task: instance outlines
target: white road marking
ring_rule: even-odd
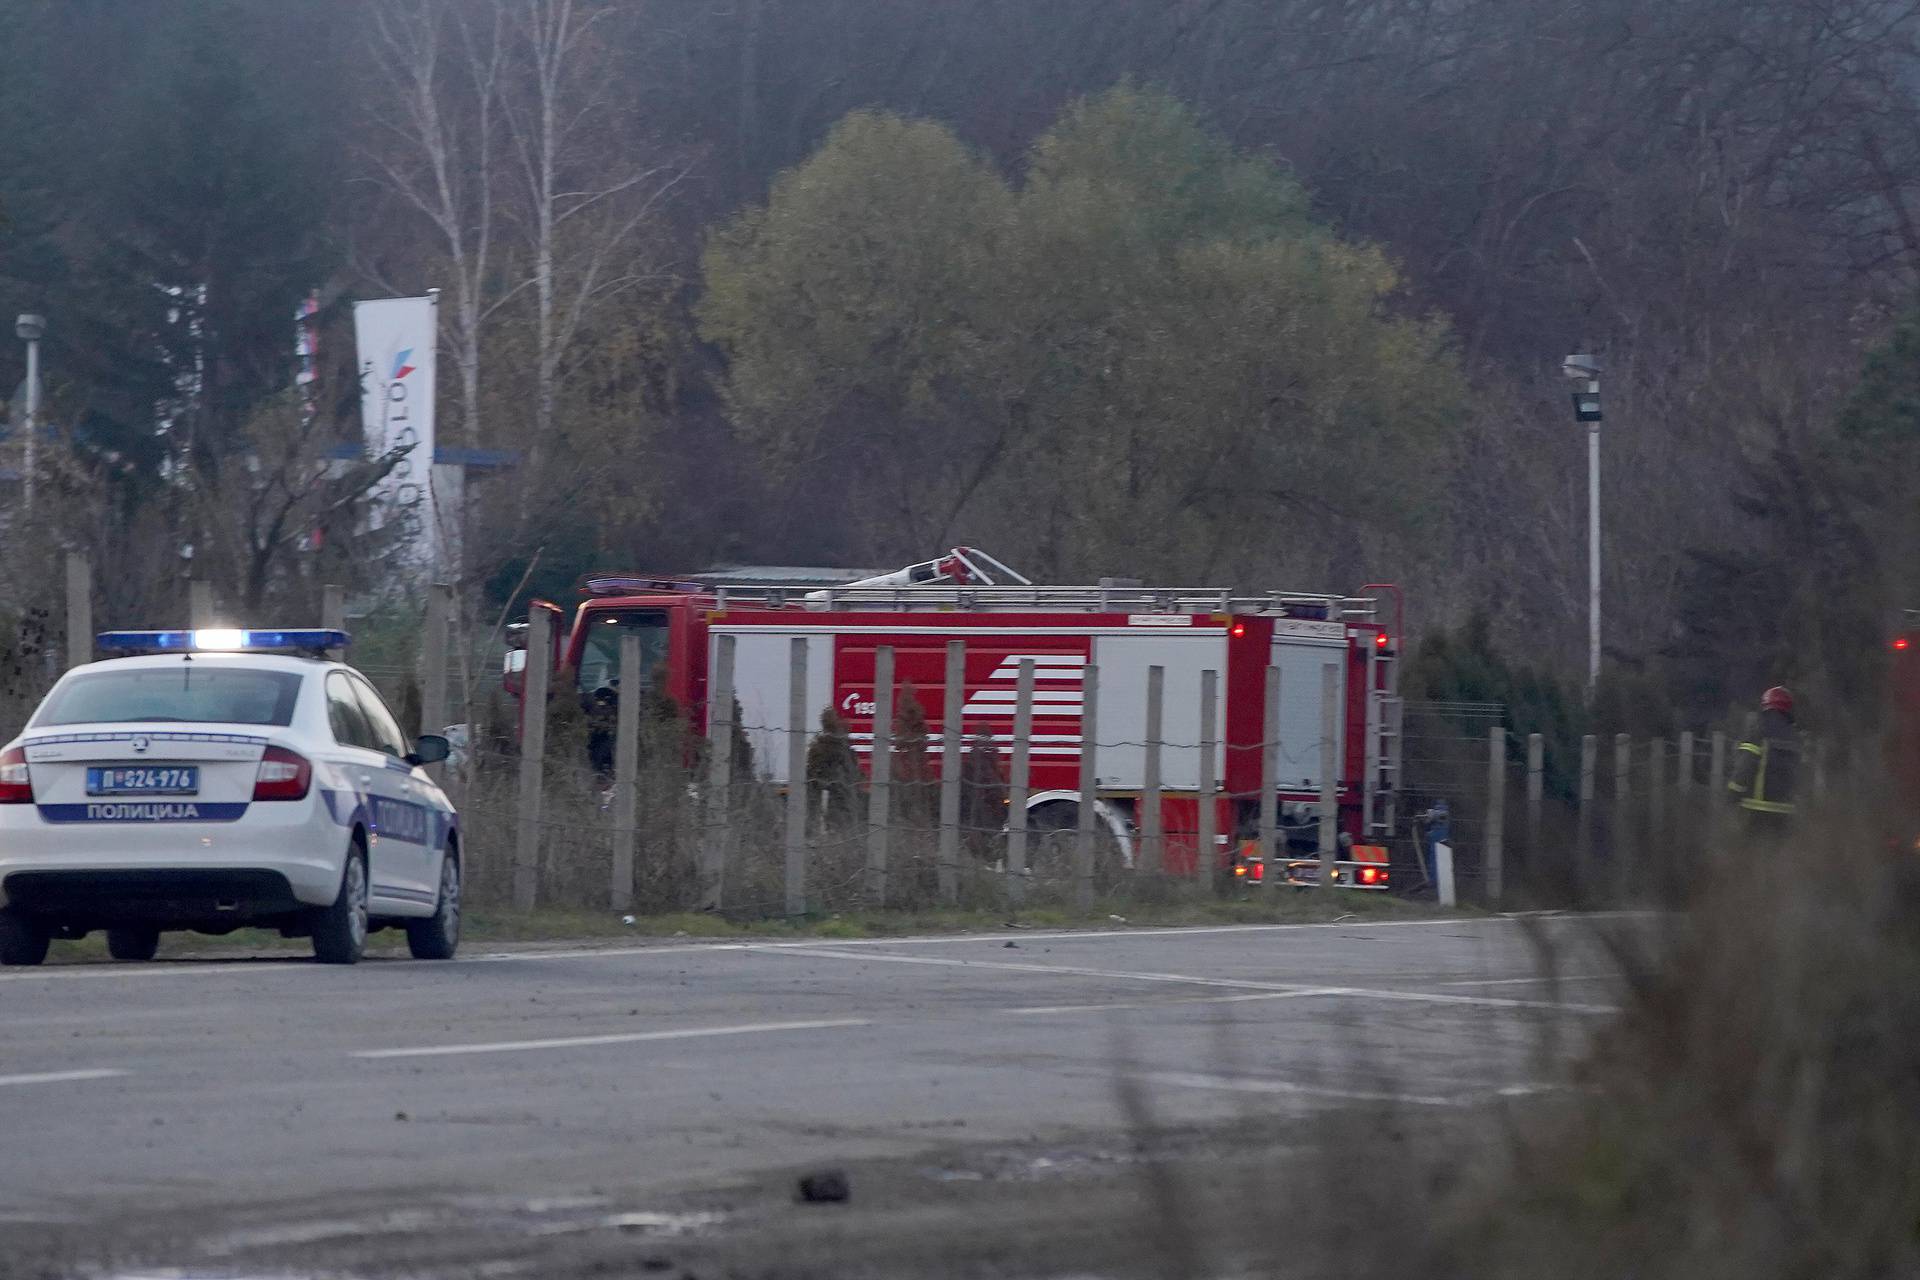
[[[260,961],[237,958],[214,961],[132,965],[86,964],[45,966],[0,973],[0,982],[64,979],[111,979],[192,976],[208,977],[294,970],[315,971],[316,966],[309,961]]]
[[[1453,1107],[1465,1105],[1469,1100],[1439,1096],[1314,1086],[1284,1080],[1226,1076],[1203,1073],[1166,1071],[1142,1073],[1137,1078],[1148,1082],[1172,1086],[1238,1092],[1327,1098],[1348,1101],[1387,1102],[1436,1107]]]
[[[777,951],[772,948],[749,948],[771,954],[879,962],[1100,978],[1127,981],[1181,984],[1275,992],[1299,995],[1338,996],[1400,1002],[1515,1009],[1534,1009],[1601,1014],[1618,1012],[1614,1006],[1342,986],[1326,986],[1072,966],[886,954],[877,952],[848,952],[812,947],[802,950]]]
[[[835,1019],[748,1024],[722,1027],[690,1028],[642,1032],[487,1043],[408,1047],[355,1051],[350,1056],[361,1059],[385,1059],[450,1056],[549,1050],[780,1032],[850,1028],[871,1025],[869,1019]]]
[[[1533,984],[1550,985],[1561,982],[1576,982],[1616,980],[1622,975],[1616,974],[1580,974],[1493,979],[1444,981],[1436,984],[1443,987],[1484,987]]]
[[[1338,987],[1322,989],[1322,994],[1344,996],[1393,1002],[1422,1003],[1516,1009],[1528,1009],[1600,1015],[1609,1015],[1621,1012],[1617,1006],[1585,1003],[1472,996],[1373,988]]]
[[[1006,942],[1064,942],[1113,939],[1248,934],[1334,929],[1383,929],[1484,926],[1490,924],[1512,925],[1534,917],[1518,914],[1456,917],[1445,916],[1408,920],[1176,926],[1080,930],[1064,929],[840,939],[691,943],[677,943],[665,946],[578,947],[531,952],[491,952],[467,958],[490,961],[584,959],[713,951],[835,949]],[[1633,917],[1650,913],[1618,913],[1562,914],[1544,920],[1574,922]]]
[[[491,952],[463,958],[470,961],[485,962],[595,958],[621,958],[643,956],[739,951],[748,950],[747,944],[715,941],[707,943],[629,946],[596,948],[591,947],[533,952]]]
[[[1256,992],[1224,996],[1178,997],[1140,1001],[1119,1001],[1089,1004],[1023,1007],[1004,1010],[1007,1014],[1020,1016],[1033,1015],[1041,1016],[1122,1010],[1155,1009],[1173,1006],[1226,1004],[1254,1001],[1268,1001],[1325,995],[1328,989],[1304,988],[1299,990]]]
[[[751,942],[709,941],[645,945],[563,947],[537,951],[497,951],[465,956],[462,960],[491,962],[612,959],[740,951],[836,949],[993,943],[1015,940],[1023,942],[1064,942],[1112,939],[1271,933],[1329,929],[1368,930],[1447,927],[1457,928],[1516,923],[1523,919],[1554,923],[1652,917],[1651,912],[1606,912],[1585,914],[1565,913],[1542,915],[1531,913],[1403,920],[1152,927],[1117,929],[971,933],[850,939]],[[254,959],[239,957],[140,965],[78,964],[26,968],[0,973],[0,982],[63,979],[114,979],[186,976],[212,977],[292,972],[316,973],[323,971],[307,960]]]
[[[56,1072],[30,1073],[0,1076],[0,1086],[92,1081],[128,1076],[129,1071],[114,1069],[83,1069]]]
[[[1128,970],[1118,970],[1078,966],[963,959],[948,957],[910,956],[873,952],[850,952],[811,946],[804,950],[779,951],[772,948],[751,948],[755,950],[801,958],[817,957],[865,962],[878,962],[956,968],[964,968],[1112,979],[1124,981],[1155,982],[1292,993],[1304,989],[1302,985]]]

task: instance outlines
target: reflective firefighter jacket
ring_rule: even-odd
[[[1762,714],[1759,730],[1752,739],[1739,744],[1729,790],[1739,797],[1740,807],[1750,812],[1783,815],[1793,814],[1800,752],[1797,732],[1788,718],[1775,711]]]

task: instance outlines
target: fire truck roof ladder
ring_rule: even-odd
[[[1371,622],[1376,616],[1373,598],[1278,591],[1256,596],[1238,596],[1221,588],[1169,588],[1122,586],[1072,586],[854,585],[813,590],[803,595],[806,608],[822,611],[850,610],[1133,613],[1249,613],[1345,622]],[[717,607],[723,610],[731,605],[786,605],[791,595],[776,589],[716,587]]]

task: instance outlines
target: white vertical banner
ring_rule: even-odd
[[[437,334],[437,296],[356,302],[354,312],[364,431],[369,458],[378,458],[399,447],[408,450],[373,492],[371,527],[395,530],[399,537],[397,561],[421,573],[436,573],[440,562],[431,477],[435,445],[434,418]]]

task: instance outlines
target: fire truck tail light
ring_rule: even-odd
[[[1389,635],[1384,630],[1375,634],[1375,646],[1378,648],[1384,648],[1388,646],[1389,642]]]
[[[28,804],[34,802],[29,765],[26,760],[24,749],[16,747],[0,755],[0,804]]]
[[[1235,638],[1243,637],[1246,633],[1247,629],[1245,622],[1235,622],[1230,629],[1230,635]]]
[[[1896,638],[1893,642],[1893,648],[1897,651],[1906,651],[1910,645],[1910,639],[1904,635]]]
[[[264,753],[258,768],[253,796],[254,801],[300,800],[306,798],[311,782],[311,764],[306,758],[286,748],[270,745]]]
[[[1360,884],[1372,885],[1386,883],[1386,873],[1380,868],[1373,866],[1362,866],[1357,873]]]

